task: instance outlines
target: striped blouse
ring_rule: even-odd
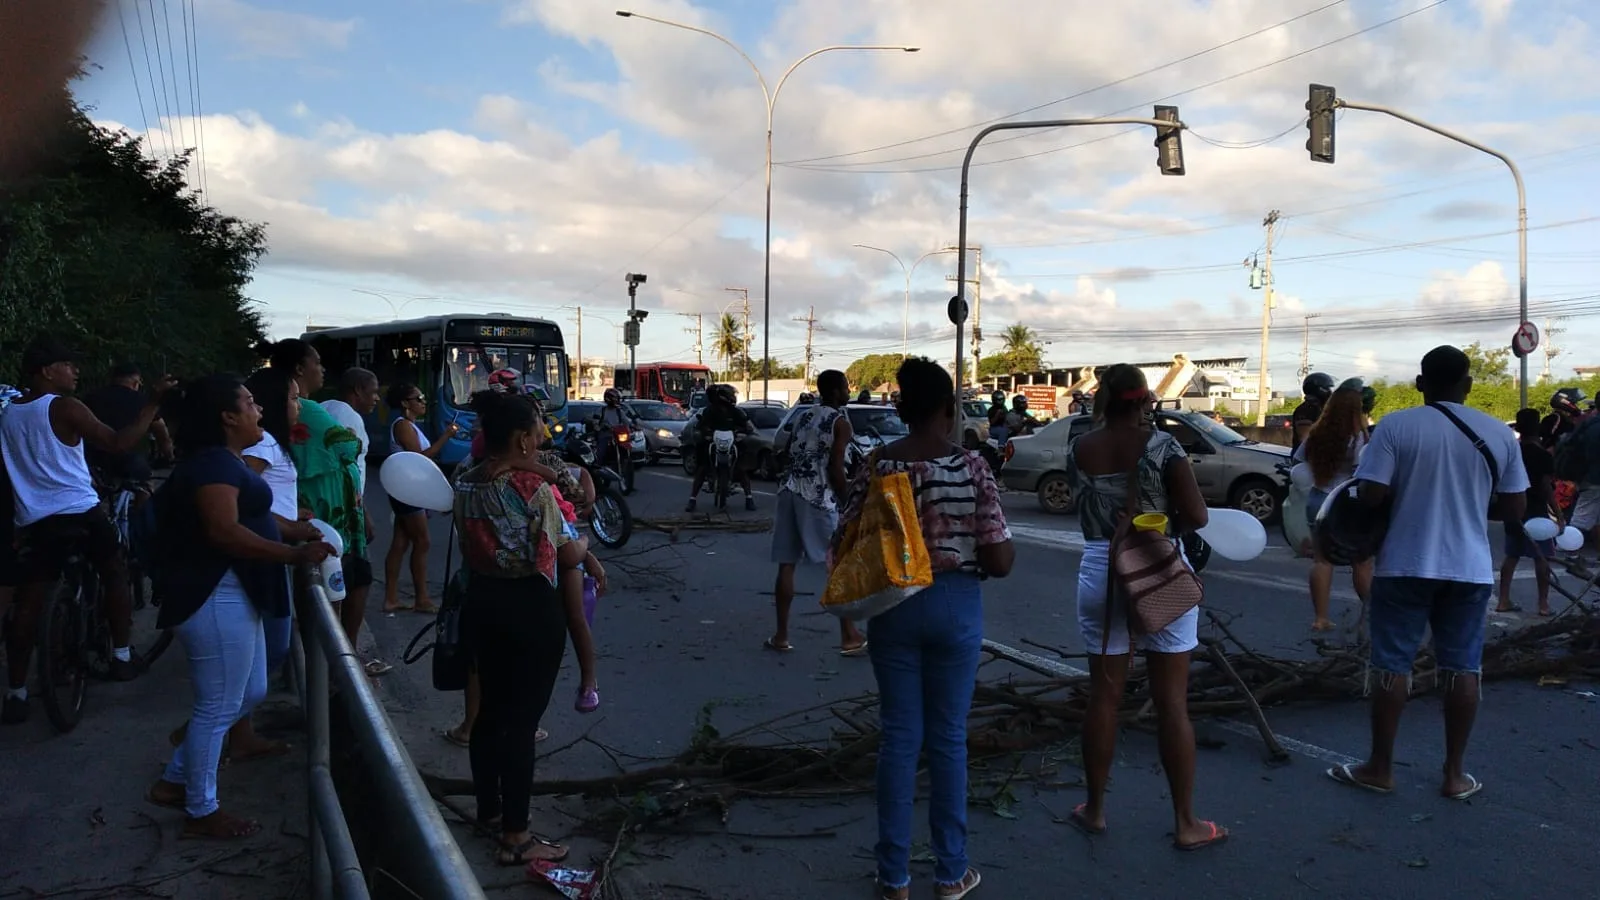
[[[933,572],[978,571],[977,548],[1011,540],[993,474],[977,452],[957,451],[933,460],[905,461],[877,459],[875,469],[879,474],[908,473],[915,492],[920,526],[930,555]],[[862,465],[854,477],[840,521],[841,525],[859,516],[870,486],[872,470]]]

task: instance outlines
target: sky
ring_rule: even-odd
[[[320,0],[118,0],[90,53],[92,72],[76,89],[98,121],[142,135],[157,158],[195,146],[189,181],[220,211],[268,225],[269,250],[250,289],[276,334],[426,314],[497,311],[558,320],[575,352],[577,306],[584,311],[583,355],[620,358],[628,272],[645,273],[642,360],[695,360],[695,313],[703,316],[708,365],[713,321],[747,289],[758,350],[766,332],[774,358],[802,361],[808,315],[816,311],[815,366],[840,368],[871,351],[953,357],[955,333],[945,313],[957,256],[935,253],[915,266],[907,312],[904,266],[956,242],[962,157],[982,124],[1068,118],[1149,117],[1156,102],[1180,107],[1186,175],[1161,175],[1149,126],[1103,125],[997,132],[972,157],[967,245],[982,248],[980,305],[984,355],[1000,351],[1002,329],[1019,322],[1035,330],[1053,367],[1237,355],[1259,366],[1264,291],[1252,289],[1247,261],[1266,256],[1266,214],[1276,209],[1269,362],[1274,389],[1293,389],[1303,362],[1338,376],[1409,377],[1423,352],[1440,343],[1507,345],[1518,324],[1517,194],[1507,166],[1490,156],[1378,112],[1341,111],[1334,165],[1311,162],[1304,147],[1307,84],[1332,84],[1344,100],[1392,107],[1507,154],[1527,179],[1529,318],[1556,327],[1553,375],[1600,363],[1600,209],[1599,6],[1574,0],[999,0],[983,10],[956,0]],[[795,60],[832,44],[920,48],[823,52],[793,69],[773,108],[771,290],[762,303],[765,98],[749,63],[714,37],[615,13],[613,3],[725,36],[774,84]],[[1529,361],[1536,377],[1548,361],[1542,347]]]

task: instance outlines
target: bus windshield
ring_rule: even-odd
[[[445,349],[446,362],[444,376],[447,400],[455,407],[468,408],[473,394],[488,389],[488,375],[501,369],[510,369],[521,374],[523,387],[540,387],[549,398],[547,410],[563,405],[566,397],[565,353],[557,348],[448,344]]]
[[[706,377],[705,370],[669,368],[663,366],[659,371],[664,398],[671,398],[681,404],[687,404],[691,393],[696,387],[697,381]]]

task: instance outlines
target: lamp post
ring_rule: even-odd
[[[909,312],[911,284],[911,279],[916,267],[923,261],[936,255],[958,252],[959,248],[951,246],[928,252],[920,257],[908,267],[895,253],[883,248],[856,242],[853,247],[872,250],[887,254],[902,267],[905,277],[903,313],[902,360],[908,357]]]
[[[747,53],[727,37],[705,28],[626,10],[616,10],[619,17],[640,19],[701,34],[716,39],[733,50],[746,62],[757,77],[766,102],[764,269],[763,284],[763,358],[770,358],[770,301],[773,141],[773,112],[776,101],[787,78],[801,65],[812,58],[827,52],[845,50],[917,52],[920,47],[897,45],[830,45],[807,53],[791,64],[778,80],[775,87],[769,89],[765,76]],[[763,371],[763,400],[768,399],[770,371]]]
[[[381,299],[389,306],[393,315],[398,318],[402,310],[412,303],[423,301],[435,301],[442,298],[431,296],[419,296],[408,299],[397,305],[386,294],[366,289],[352,288],[352,291]]]

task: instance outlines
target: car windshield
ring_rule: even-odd
[[[778,408],[757,406],[743,408],[753,426],[758,429],[776,429],[782,421],[784,410]]]
[[[987,405],[981,401],[967,401],[963,403],[965,415],[969,417],[981,419],[986,418],[987,414]]]
[[[631,410],[640,418],[647,421],[683,421],[687,419],[687,415],[677,405],[656,401],[633,401],[627,404]]]
[[[870,408],[859,407],[848,409],[847,414],[853,430],[859,435],[864,435],[870,429],[885,438],[901,436],[909,434],[909,429],[892,408]]]
[[[1205,416],[1187,412],[1171,414],[1175,417],[1208,438],[1220,444],[1226,445],[1250,442],[1247,438],[1228,427]]]

